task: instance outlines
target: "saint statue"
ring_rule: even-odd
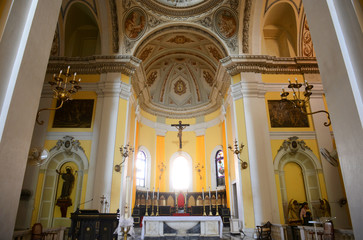
[[[288,220],[290,224],[297,224],[301,223],[300,216],[299,217],[300,207],[297,201],[298,200],[295,200],[291,199],[288,206]]]
[[[61,173],[60,171],[56,170],[57,173],[61,176],[63,180],[63,184],[61,194],[60,199],[69,199],[69,198],[71,194],[72,189],[75,178],[73,174],[72,173],[72,169],[69,167],[66,168],[66,173]]]

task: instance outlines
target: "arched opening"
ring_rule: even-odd
[[[188,187],[190,183],[190,173],[188,163],[184,156],[179,156],[174,160],[172,168],[172,179],[173,189],[178,190],[186,190]]]
[[[295,14],[293,9],[290,4],[286,3],[280,3],[273,6],[271,10],[267,13],[267,17],[265,19],[263,30],[262,49],[262,53],[273,56],[282,57],[295,57],[297,54],[297,26]]]
[[[184,152],[178,152],[174,154],[173,154],[171,158],[170,159],[170,176],[169,174],[170,183],[169,187],[170,191],[192,191],[193,189],[193,184],[192,163],[192,159],[188,153]]]
[[[216,179],[217,187],[225,186],[225,177],[224,160],[224,155],[222,150],[218,150],[216,154],[215,159],[216,175]]]
[[[143,151],[139,151],[137,155],[136,166],[136,186],[139,187],[145,187],[146,185],[146,172],[147,168],[146,161],[147,161],[145,153]]]
[[[91,10],[85,5],[81,3],[73,3],[69,9],[67,15],[65,27],[65,56],[76,57],[76,56],[80,57],[89,56],[93,55],[100,54],[100,49],[101,43],[99,30],[97,22]]]

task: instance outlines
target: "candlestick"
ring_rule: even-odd
[[[217,189],[216,190],[216,200],[218,200],[218,196]]]
[[[157,196],[157,200],[159,200],[159,187],[158,189]]]
[[[210,185],[209,188],[209,198],[211,201],[211,196]]]
[[[148,190],[147,188],[146,196],[146,200],[148,200]]]
[[[154,198],[154,193],[155,187],[153,187],[153,188],[152,201]]]
[[[204,188],[202,186],[202,198],[204,201]]]

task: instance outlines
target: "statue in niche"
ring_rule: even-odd
[[[319,206],[320,212],[320,217],[329,217],[327,218],[331,217],[331,210],[329,202],[325,199],[320,199],[320,208]]]
[[[65,218],[67,214],[67,208],[72,205],[72,201],[70,198],[75,178],[72,172],[72,168],[70,167],[66,167],[66,171],[65,173],[59,172],[61,171],[56,170],[57,174],[58,174],[62,177],[63,181],[61,195],[58,199],[56,203],[56,205],[60,207],[61,214],[62,218]]]
[[[300,206],[297,200],[291,199],[288,206],[288,218],[289,224],[297,225],[302,223],[301,222],[299,214],[300,210]]]
[[[72,169],[69,167],[66,168],[66,173],[61,173],[60,171],[56,170],[57,173],[61,176],[63,180],[63,184],[61,194],[60,199],[66,199],[70,197],[73,186],[74,180],[75,179],[73,174],[72,173]]]

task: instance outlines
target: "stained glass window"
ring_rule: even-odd
[[[224,161],[224,157],[223,152],[224,151],[220,150],[216,153],[215,161],[216,171],[217,188],[219,186],[224,186],[225,184],[225,176]]]
[[[139,151],[137,156],[136,167],[136,186],[145,187],[146,183],[146,156],[144,152],[143,151]]]

